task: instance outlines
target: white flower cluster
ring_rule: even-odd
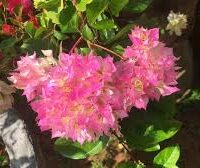
[[[174,32],[177,36],[181,36],[182,32],[182,30],[187,28],[187,16],[184,14],[179,13],[175,13],[172,11],[171,11],[168,16],[167,19],[169,23],[168,24],[166,28],[167,31],[168,29],[171,36]]]

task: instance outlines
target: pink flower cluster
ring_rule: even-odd
[[[177,74],[175,64],[176,58],[173,53],[173,49],[171,48],[165,47],[165,43],[159,42],[159,29],[156,28],[148,30],[143,28],[136,27],[129,36],[132,42],[132,45],[126,48],[123,56],[128,59],[116,63],[117,70],[114,75],[116,86],[122,93],[126,100],[127,106],[130,107],[134,106],[137,108],[142,109],[140,108],[146,109],[149,99],[154,99],[159,100],[160,96],[167,96],[179,90],[176,86],[177,84],[176,78]]]
[[[51,129],[53,137],[68,137],[75,141],[76,140],[82,143],[86,140],[90,141],[103,134],[103,133],[108,135],[110,128],[115,127],[117,121],[113,113],[110,101],[112,93],[110,89],[109,83],[112,82],[112,73],[116,70],[111,57],[103,58],[97,56],[91,55],[85,57],[75,54],[68,55],[64,53],[60,55],[58,65],[52,68],[49,72],[50,78],[43,85],[43,89],[39,99],[31,103],[32,108],[38,113],[39,123],[42,130],[47,130]]]
[[[42,87],[42,83],[48,79],[48,76],[47,71],[43,65],[44,64],[41,64],[39,59],[36,58],[36,54],[34,54],[30,56],[21,57],[21,60],[17,62],[17,70],[16,68],[15,72],[11,73],[11,77],[8,78],[9,80],[13,82],[16,88],[25,90],[23,94],[26,95],[26,96],[28,100],[29,101],[33,100],[37,95],[41,93]]]
[[[78,142],[82,143],[86,141],[91,141],[104,134],[109,135],[111,130],[119,130],[118,120],[128,116],[128,111],[133,107],[146,109],[149,99],[154,99],[159,100],[160,96],[166,96],[178,91],[176,79],[175,63],[176,59],[173,54],[172,49],[166,47],[163,43],[159,42],[159,29],[152,29],[148,30],[143,28],[136,27],[130,36],[133,45],[126,47],[123,57],[126,59],[114,63],[110,56],[103,58],[92,53],[86,56],[79,55],[74,53],[70,54],[61,53],[57,62],[50,53],[46,51],[47,57],[38,59],[35,55],[22,57],[18,63],[18,67],[15,72],[11,73],[10,79],[18,89],[24,89],[24,94],[30,102],[31,107],[38,113],[38,123],[42,130],[52,130],[52,137],[66,137]]]

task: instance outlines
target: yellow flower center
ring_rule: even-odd
[[[143,89],[143,85],[142,81],[141,81],[138,79],[136,79],[133,84],[135,89],[138,91],[142,91]]]
[[[148,36],[147,38],[147,34],[143,33],[141,35],[142,42],[143,41],[147,40]]]

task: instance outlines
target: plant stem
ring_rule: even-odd
[[[7,24],[7,22],[6,17],[4,13],[2,13],[3,17],[5,23]]]
[[[121,55],[109,49],[97,44],[93,43],[92,43],[89,41],[87,41],[88,44],[92,46],[94,46],[98,48],[102,49],[118,57],[122,59],[124,59]]]
[[[71,54],[77,46],[82,40],[83,39],[82,36],[80,37],[79,38],[76,42],[71,49],[69,53]]]
[[[64,2],[65,1],[61,0],[61,6],[60,4],[61,10],[64,8]]]
[[[54,32],[54,30],[53,30],[51,31],[47,34],[47,35],[42,38],[43,40],[46,39],[51,36]]]
[[[124,138],[119,137],[113,130],[112,133],[116,138],[117,138],[124,148],[129,154],[131,157],[132,161],[136,162],[136,161],[135,157],[134,157],[132,152],[127,148],[126,144],[123,139]]]

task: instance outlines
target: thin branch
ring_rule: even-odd
[[[71,49],[69,53],[71,54],[75,49],[77,46],[82,40],[83,39],[82,36],[80,37],[79,38],[76,42]]]
[[[6,17],[4,13],[2,13],[3,17],[5,23],[7,24],[7,22]]]
[[[187,95],[188,97],[189,93],[190,95],[191,89],[187,89],[184,93],[180,98],[176,100],[176,103],[179,103],[186,98]]]
[[[54,32],[54,30],[50,31],[47,35],[42,38],[44,40],[51,36]]]
[[[64,43],[61,41],[59,45],[59,53],[62,53],[63,51],[62,44]]]
[[[94,46],[101,49],[106,51],[122,59],[124,59],[121,55],[109,49],[97,44],[93,43],[92,43],[89,41],[87,41],[88,44],[92,46]]]
[[[123,138],[118,136],[113,130],[112,133],[116,138],[117,138],[124,148],[129,154],[131,157],[132,161],[136,162],[136,159],[134,157],[132,152],[127,148],[126,143],[127,142],[124,142]]]

